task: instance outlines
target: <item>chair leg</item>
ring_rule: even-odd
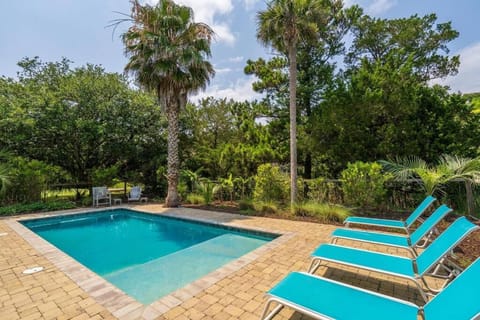
[[[438,293],[443,290],[448,283],[452,280],[454,279],[457,274],[454,269],[452,272],[451,271],[447,277],[441,277],[445,279],[445,280],[440,288],[438,289],[431,288],[423,277],[422,276],[422,280],[426,288],[431,292],[435,294]]]
[[[418,253],[415,248],[416,247],[410,247],[406,249],[410,252],[410,255],[411,253],[413,259],[416,259],[418,257]]]
[[[274,299],[269,299],[267,302],[261,317],[260,319],[263,320],[270,320],[285,306],[281,304],[280,304],[275,307],[270,313],[268,313],[271,303],[275,301]]]
[[[418,290],[424,301],[426,304],[429,301],[427,295],[423,289],[421,285],[417,280],[418,279],[412,279],[412,280],[415,284],[416,285]],[[426,282],[424,278],[422,276],[421,279],[422,281],[427,287],[428,290],[428,285],[426,285]]]
[[[308,273],[312,274],[316,272],[316,270],[320,267],[321,263],[321,261],[322,260],[313,258],[311,262],[310,266],[308,270]]]

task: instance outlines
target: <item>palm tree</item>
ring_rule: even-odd
[[[214,32],[208,25],[194,22],[193,12],[191,8],[177,4],[170,0],[161,0],[154,6],[146,4],[141,6],[138,0],[132,0],[132,10],[128,20],[132,21],[133,25],[121,36],[125,46],[125,52],[129,60],[126,66],[125,70],[133,75],[140,86],[155,93],[161,106],[165,109],[168,123],[168,147],[167,167],[168,192],[165,202],[167,207],[175,207],[179,205],[180,201],[177,189],[179,178],[179,152],[178,148],[179,134],[179,112],[186,106],[188,95],[204,89],[214,74],[213,66],[205,59],[211,56],[210,45]]]
[[[258,13],[257,18],[257,38],[263,45],[272,47],[281,53],[287,55],[289,63],[289,90],[290,94],[289,99],[290,123],[290,159],[291,181],[291,203],[294,204],[296,200],[297,190],[297,158],[296,135],[296,93],[297,71],[297,47],[299,43],[303,41],[308,42],[318,39],[319,35],[319,26],[322,18],[321,1],[315,0],[273,0],[267,4],[267,9]]]

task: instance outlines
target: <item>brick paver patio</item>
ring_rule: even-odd
[[[329,240],[329,235],[336,226],[304,222],[246,216],[183,208],[166,210],[159,205],[140,205],[132,208],[139,210],[225,224],[245,228],[281,233],[281,237],[183,288],[147,306],[140,304],[24,227],[14,218],[0,220],[0,320],[17,319],[173,319],[177,320],[186,319],[259,319],[265,303],[265,292],[291,271],[306,271],[310,262],[309,255],[316,246]],[[391,277],[387,277],[331,264],[318,270],[318,274],[414,302],[420,303],[421,299],[413,284]],[[279,320],[307,318],[285,307],[275,318]],[[358,247],[398,254],[408,255],[404,252],[364,244]],[[30,275],[22,274],[24,270],[35,266],[45,267],[43,271]],[[22,218],[33,218],[41,215],[30,215]]]

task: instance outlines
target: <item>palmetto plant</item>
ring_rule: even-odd
[[[402,158],[397,158],[392,161],[379,161],[383,166],[386,171],[390,172],[394,175],[396,180],[403,181],[414,181],[418,183],[427,195],[437,194],[444,197],[447,184],[454,182],[460,182],[465,184],[467,192],[467,200],[469,211],[473,211],[472,203],[471,186],[480,183],[480,157],[471,159],[448,155],[442,155],[436,165],[429,165],[423,160],[414,156]]]
[[[0,164],[0,195],[4,194],[6,191],[9,184],[10,186],[11,181],[10,180],[9,170],[7,166],[3,164]]]
[[[186,180],[190,187],[189,191],[193,193],[195,192],[201,178],[200,172],[203,171],[203,168],[200,168],[195,171],[189,170],[187,169],[181,170],[180,174],[182,178]]]
[[[5,193],[8,187],[11,183],[11,180],[10,169],[7,163],[7,159],[12,156],[10,154],[4,151],[0,151],[0,163],[0,195],[6,194]]]
[[[129,18],[115,22],[131,21],[132,25],[122,36],[128,61],[125,70],[133,75],[140,86],[155,93],[161,106],[165,109],[168,122],[168,148],[167,167],[168,193],[166,199],[166,206],[173,207],[180,205],[180,198],[177,190],[179,179],[179,113],[186,106],[188,95],[205,88],[214,74],[213,66],[206,59],[211,56],[210,45],[214,32],[208,25],[194,22],[193,12],[191,8],[177,4],[171,0],[161,0],[153,6],[147,4],[141,5],[138,0],[132,0],[132,9]]]

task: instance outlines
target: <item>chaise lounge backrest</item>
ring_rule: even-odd
[[[457,245],[469,234],[473,231],[479,228],[479,227],[472,223],[465,217],[461,217],[456,220],[444,231],[420,254],[416,260],[417,269],[417,273],[421,275],[427,272],[447,253]]]

